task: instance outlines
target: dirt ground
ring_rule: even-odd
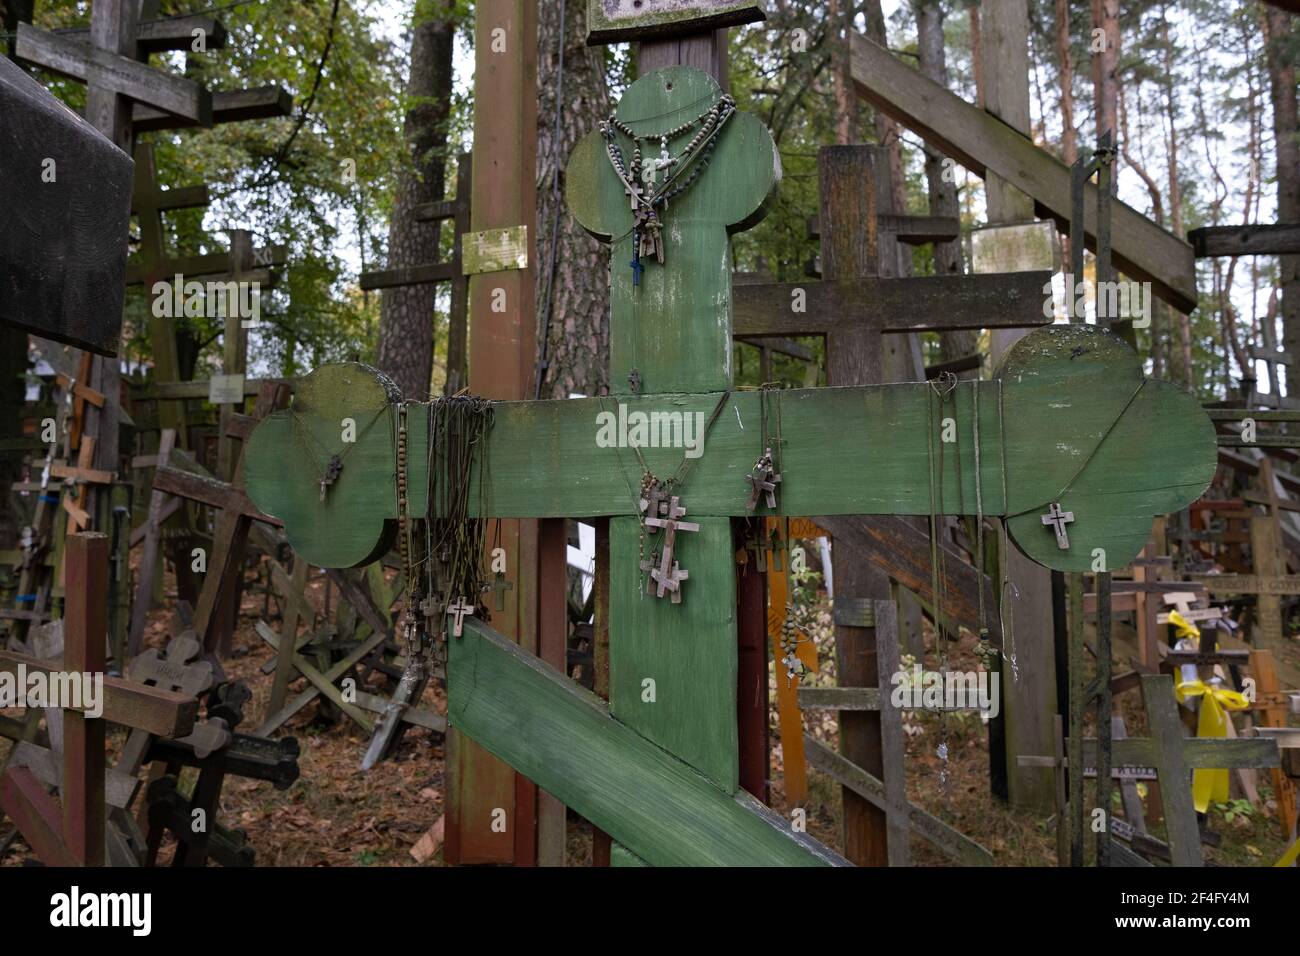
[[[301,747],[300,779],[285,792],[266,783],[228,777],[222,796],[220,818],[225,825],[244,830],[261,866],[409,866],[442,864],[440,841],[431,840],[437,851],[418,863],[410,851],[439,821],[444,807],[444,753],[440,734],[410,727],[393,755],[366,773],[358,766],[369,739],[346,718],[330,726],[321,722],[313,703],[278,731],[296,737]],[[1039,813],[1016,810],[990,795],[987,729],[978,716],[920,713],[906,717],[906,773],[909,798],[988,849],[999,866],[1057,865],[1051,807]],[[1262,810],[1240,802],[1211,809],[1210,829],[1222,834],[1219,847],[1206,849],[1207,860],[1228,865],[1270,865],[1285,849],[1273,812],[1270,776],[1257,774]],[[267,710],[272,678],[259,670],[275,653],[253,630],[264,609],[263,595],[247,593],[227,674],[246,682],[254,696],[245,709],[244,732],[259,725]],[[824,775],[809,771],[808,832],[834,848],[840,848],[841,788]],[[789,815],[783,784],[782,756],[773,693],[771,803],[776,811]],[[590,825],[569,813],[568,865],[591,864]],[[20,837],[7,842],[10,824],[0,825],[0,866],[20,865],[33,859]],[[973,637],[966,635],[949,645],[949,668],[976,669]],[[162,648],[168,636],[172,611],[165,607],[151,612],[146,645]],[[814,635],[822,667],[809,681],[822,684],[834,681],[828,628]],[[804,716],[807,729],[832,745],[837,742],[834,718],[813,710]],[[1137,693],[1118,698],[1131,737],[1145,732]],[[913,861],[920,865],[952,865],[946,857],[916,835],[911,841]],[[422,706],[443,713],[446,705],[440,689],[427,689]],[[1117,629],[1116,670],[1127,655],[1124,627]],[[310,595],[319,608],[323,605],[322,584],[313,580]],[[934,634],[927,635],[927,666],[935,667]],[[945,782],[937,747],[946,740],[948,747]],[[122,739],[119,734],[109,745],[116,751]],[[9,743],[0,739],[0,760]]]

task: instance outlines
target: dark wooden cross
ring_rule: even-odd
[[[743,477],[754,457],[762,394],[732,392],[729,234],[755,222],[778,177],[771,134],[754,117],[739,113],[727,123],[707,172],[669,208],[665,222],[666,262],[634,285],[628,269],[612,266],[611,375],[617,401],[631,411],[703,415],[725,402],[684,482],[671,489],[680,510],[687,502],[700,530],[673,544],[673,559],[691,568],[688,592],[680,603],[645,600],[641,577],[643,518],[629,484],[640,463],[630,449],[596,445],[599,418],[609,399],[496,403],[483,476],[488,517],[610,517],[611,711],[621,729],[705,775],[714,791],[733,795],[737,790],[736,583],[731,516],[745,516],[750,487]],[[986,515],[1006,517],[1015,541],[1038,561],[1060,569],[1086,569],[1097,546],[1121,564],[1144,546],[1149,514],[1180,507],[1211,480],[1216,460],[1212,426],[1194,401],[1172,386],[1143,381],[1137,358],[1113,336],[1090,326],[1039,328],[1010,354],[999,380],[961,383],[947,409],[964,449],[931,466],[940,427],[934,393],[926,383],[782,391],[785,447],[779,514],[929,514],[940,485],[946,508],[969,510],[979,489]],[[358,444],[325,509],[292,434],[303,426],[324,438],[346,414],[361,420],[391,407],[393,395],[372,373],[354,364],[319,368],[303,382],[292,411],[271,415],[254,432],[244,457],[250,498],[281,521],[295,550],[314,565],[340,568],[371,560],[396,509],[395,492],[388,491],[396,454],[391,426],[373,428]],[[649,862],[675,860],[686,835],[649,837],[566,772],[537,760],[551,745],[533,733],[507,741],[481,703],[491,699],[488,659],[503,682],[509,674],[563,710],[568,699],[537,664],[525,665],[484,623],[470,618],[448,644],[449,719]],[[598,132],[577,144],[566,174],[570,210],[589,231],[616,244],[612,263],[631,259],[631,211]],[[618,113],[649,137],[672,124],[664,118],[720,95],[716,81],[689,67],[671,67],[644,75],[627,89]],[[1041,540],[1040,510],[1058,499],[1090,519],[1065,553]],[[417,442],[406,458],[410,513],[429,514],[427,461]],[[768,831],[765,823],[747,845],[757,857],[796,842],[802,852],[816,852],[781,827]],[[672,476],[686,456],[683,447],[640,448],[652,476]],[[1182,452],[1174,468],[1137,423],[1156,413]],[[408,435],[425,435],[428,405],[406,406]],[[1049,437],[1034,427],[1049,406],[1060,422]],[[1110,493],[1117,481],[1138,491],[1120,502]],[[632,368],[640,370],[643,395],[624,384]],[[654,704],[643,694],[647,678],[663,688]],[[547,464],[536,461],[537,435],[546,434]],[[586,730],[575,730],[571,744],[583,750]],[[973,462],[977,421],[981,465]],[[582,727],[589,717],[565,709]],[[474,689],[466,675],[479,663]]]
[[[446,394],[452,394],[466,383],[468,304],[468,276],[464,273],[462,241],[470,229],[470,207],[472,191],[472,153],[463,153],[458,156],[456,194],[453,199],[417,205],[412,212],[415,222],[432,223],[432,246],[436,254],[442,221],[452,221],[454,231],[451,260],[444,262],[439,261],[361,273],[359,281],[362,291],[429,283],[449,282],[451,287],[448,334]]]

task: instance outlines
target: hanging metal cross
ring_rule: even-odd
[[[654,595],[661,598],[671,592],[671,603],[681,603],[680,582],[689,578],[689,572],[681,570],[674,557],[675,535],[678,530],[698,532],[701,526],[697,523],[678,521],[687,512],[680,505],[679,496],[672,496],[668,504],[667,516],[662,518],[654,515],[647,517],[645,523],[648,529],[661,528],[665,529],[665,537],[658,567],[649,571]]]
[[[781,476],[775,472],[771,446],[767,447],[746,477],[751,486],[751,492],[746,505],[748,511],[753,512],[757,506],[760,495],[765,495],[767,508],[776,509],[776,484],[781,482]]]
[[[1050,506],[1048,513],[1041,517],[1042,525],[1047,526],[1052,526],[1055,533],[1058,548],[1065,551],[1070,547],[1065,525],[1075,520],[1073,511],[1063,512],[1059,502],[1053,501]]]
[[[465,602],[464,598],[458,598],[456,602],[448,606],[446,610],[447,616],[453,617],[452,628],[452,636],[459,638],[463,633],[463,623],[465,615],[474,616],[476,607]]]
[[[320,480],[320,501],[325,503],[328,488],[334,484],[340,476],[343,467],[340,455],[332,455],[328,462],[325,471]]]

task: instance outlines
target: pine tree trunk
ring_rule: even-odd
[[[1278,222],[1300,222],[1300,145],[1296,144],[1300,124],[1297,114],[1296,71],[1289,50],[1292,43],[1293,16],[1269,5],[1264,12],[1266,40],[1266,59],[1270,82],[1277,164],[1278,199],[1277,197]],[[1279,256],[1283,345],[1286,350],[1300,349],[1300,255]],[[1287,394],[1295,396],[1300,390],[1300,381],[1296,381],[1297,373],[1288,365],[1285,370]]]
[[[1069,4],[1068,0],[1055,0],[1056,34],[1060,91],[1060,108],[1062,124],[1062,148],[1064,161],[1071,166],[1077,159],[1077,136],[1074,124],[1073,61],[1071,54]]]
[[[944,10],[941,0],[917,0],[915,7],[918,29],[918,51],[921,73],[943,86],[947,87],[946,58],[944,39]],[[945,180],[942,154],[927,145],[924,151],[925,159],[924,167],[928,188],[930,214],[936,216],[959,216],[956,182]],[[978,330],[959,330],[940,334],[940,360],[946,361],[972,354],[978,350]],[[935,275],[954,276],[963,273],[960,240],[934,244]]]
[[[1092,0],[1092,14],[1094,31],[1101,29],[1104,41],[1100,50],[1091,53],[1092,73],[1094,84],[1096,119],[1096,132],[1098,136],[1106,131],[1117,132],[1118,69],[1120,47],[1119,0]]]
[[[566,398],[571,394],[600,395],[608,390],[609,330],[608,247],[589,236],[565,209],[562,185],[563,169],[576,142],[611,113],[604,66],[604,48],[585,46],[586,3],[569,0],[565,6],[563,77],[563,105],[556,128],[560,51],[560,3],[543,3],[538,10],[538,148],[537,153],[538,239],[537,302],[542,324],[546,324],[549,300],[549,323],[545,341],[547,366],[541,374],[541,398]]]
[[[429,5],[417,0],[413,24],[404,131],[414,166],[401,175],[389,227],[387,269],[395,269],[434,261],[438,248],[439,224],[416,222],[413,217],[414,206],[444,199],[447,131],[453,82],[454,0],[437,0]],[[432,283],[386,289],[382,294],[376,365],[396,382],[406,400],[424,401],[429,394],[433,364],[433,340],[437,286]]]

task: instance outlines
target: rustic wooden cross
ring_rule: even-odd
[[[721,795],[737,792],[736,590],[731,516],[748,515],[746,473],[764,444],[756,434],[765,395],[726,391],[732,385],[729,234],[755,223],[780,174],[771,136],[754,117],[738,113],[725,126],[708,170],[665,212],[666,263],[647,270],[638,286],[622,263],[632,259],[632,211],[597,132],[578,143],[567,170],[569,209],[589,231],[616,244],[611,271],[611,377],[615,400],[633,413],[692,416],[702,422],[722,407],[673,495],[689,505],[700,529],[672,550],[692,574],[681,604],[642,598],[643,519],[633,477],[641,461],[631,449],[598,445],[599,419],[610,399],[497,403],[481,469],[487,516],[554,517],[610,516],[610,712],[628,733],[704,774]],[[940,492],[946,509],[1005,517],[1017,544],[1038,561],[1061,570],[1088,570],[1101,549],[1110,565],[1121,565],[1144,546],[1150,515],[1181,507],[1209,484],[1216,462],[1213,427],[1193,400],[1172,386],[1144,380],[1137,357],[1115,337],[1090,326],[1040,328],[1010,353],[997,380],[960,383],[942,406],[926,383],[782,391],[785,445],[779,514],[930,514]],[[293,430],[306,427],[321,445],[347,416],[362,420],[392,407],[391,389],[360,365],[321,367],[304,381],[291,411],[271,415],[253,433],[245,455],[248,492],[258,507],[281,520],[296,551],[314,565],[337,567],[365,563],[384,546],[384,524],[396,516],[394,431],[377,426],[359,441],[325,508]],[[483,706],[485,681],[519,679],[520,701],[559,707],[583,728],[594,727],[590,703],[575,701],[534,663],[524,676],[519,653],[471,618],[448,646],[449,720],[651,863],[682,859],[688,837],[648,832],[578,779],[622,770],[579,770],[570,756],[549,769],[542,758],[554,745],[540,729],[507,742]],[[675,125],[674,115],[719,97],[717,82],[690,67],[673,67],[648,74],[628,87],[618,116],[650,137]],[[429,513],[425,405],[407,405],[407,485],[411,514]],[[747,853],[819,853],[785,826],[762,826]],[[1079,518],[1069,549],[1062,551],[1037,518],[1052,500],[1070,506]],[[688,450],[668,442],[638,449],[653,477],[677,474]],[[946,427],[963,453],[934,456]],[[623,730],[607,728],[631,754],[643,751]],[[624,385],[635,368],[643,385],[641,394]],[[464,676],[477,663],[476,700]],[[546,435],[546,462],[535,455],[539,435]],[[1055,422],[1050,436],[1039,427],[1045,413]],[[596,742],[584,736],[573,754]]]
[[[13,675],[20,666],[45,672],[65,670],[99,675],[103,680],[103,716],[92,719],[83,712],[65,707],[63,737],[62,807],[52,799],[28,767],[9,768],[0,779],[0,806],[17,824],[29,844],[48,865],[93,866],[103,863],[105,838],[105,725],[109,721],[167,736],[182,736],[192,731],[197,712],[197,701],[177,694],[103,676],[106,627],[105,618],[109,541],[102,533],[70,536],[68,547],[68,590],[64,657],[61,665],[0,651],[0,671]]]
[[[468,308],[468,277],[465,272],[462,245],[463,238],[470,229],[470,201],[472,193],[472,153],[463,153],[458,156],[456,191],[454,199],[417,205],[411,212],[415,222],[432,224],[432,247],[437,251],[442,222],[450,221],[454,229],[451,260],[400,266],[381,271],[363,272],[358,279],[362,291],[429,283],[449,282],[451,287],[448,330],[446,394],[452,394],[464,385],[466,378],[466,363]]]
[[[465,598],[458,598],[455,602],[449,605],[446,610],[446,615],[452,618],[452,622],[450,630],[453,637],[462,636],[465,617],[475,615],[475,605],[466,602]]]

